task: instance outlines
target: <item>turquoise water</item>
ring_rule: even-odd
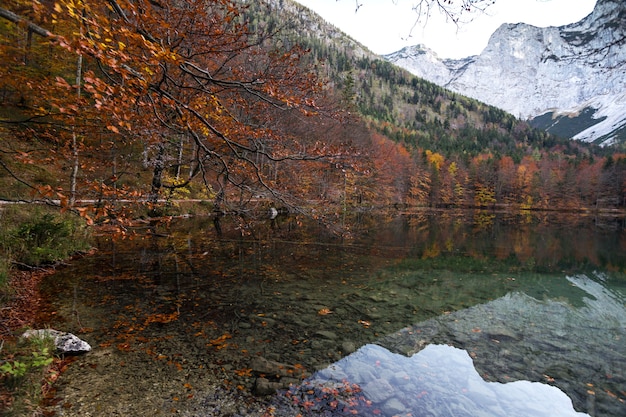
[[[362,216],[344,234],[292,218],[246,226],[225,222],[219,235],[210,218],[176,219],[169,223],[137,229],[133,239],[100,238],[98,254],[78,261],[58,272],[47,283],[55,313],[52,325],[82,334],[97,349],[74,364],[59,389],[59,415],[80,415],[88,412],[169,414],[174,410],[185,415],[359,415],[466,416],[559,415],[626,416],[626,239],[623,220],[588,217],[442,211],[415,213],[386,219]],[[237,398],[226,406],[215,392],[215,382]],[[76,386],[97,379],[97,395]],[[115,380],[117,389],[106,389]]]

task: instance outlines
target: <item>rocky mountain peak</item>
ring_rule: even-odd
[[[501,108],[521,118],[536,121],[537,126],[562,136],[607,144],[626,140],[626,19],[626,5],[620,0],[599,0],[592,13],[579,22],[559,27],[541,28],[522,23],[504,24],[493,33],[486,48],[480,55],[458,60],[442,60],[422,46],[410,47],[384,57],[421,77],[462,94]]]

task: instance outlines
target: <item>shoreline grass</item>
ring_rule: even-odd
[[[0,325],[0,400],[0,406],[7,414],[16,416],[34,412],[43,398],[50,366],[53,361],[53,348],[48,344],[31,341],[26,341],[19,337],[22,331],[32,325],[36,317],[40,303],[39,284],[43,277],[53,272],[55,265],[77,253],[91,249],[91,231],[82,218],[70,213],[60,213],[56,208],[41,206],[15,205],[1,207],[0,212]]]

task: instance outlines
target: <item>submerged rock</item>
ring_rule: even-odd
[[[263,357],[256,357],[252,360],[251,365],[252,371],[258,374],[262,374],[268,376],[272,378],[279,378],[287,376],[291,376],[295,373],[295,368],[291,366],[267,359]]]
[[[347,355],[355,352],[357,348],[356,344],[354,342],[350,341],[344,341],[341,345],[341,351],[345,354]]]
[[[277,391],[284,388],[282,383],[278,382],[274,382],[269,380],[265,378],[260,377],[256,379],[254,389],[254,393],[259,396],[264,396],[273,394]]]
[[[36,330],[27,330],[21,337],[28,338],[32,337],[43,338],[53,338],[55,346],[58,352],[65,354],[76,354],[85,353],[91,351],[91,346],[86,342],[71,333],[63,332],[52,329],[40,329]]]

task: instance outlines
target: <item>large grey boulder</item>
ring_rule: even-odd
[[[68,354],[76,354],[89,352],[91,350],[91,346],[86,342],[71,333],[63,332],[52,329],[40,329],[36,330],[28,330],[21,336],[27,338],[33,337],[42,338],[50,338],[54,339],[54,343],[56,348],[59,353]]]

